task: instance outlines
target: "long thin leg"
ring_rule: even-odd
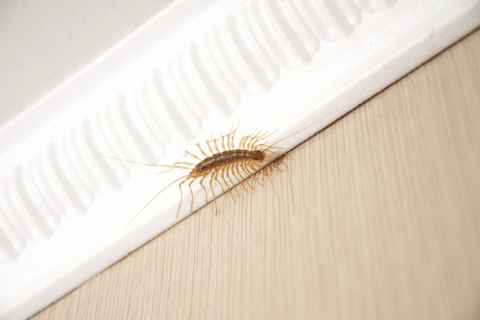
[[[272,132],[272,133],[268,135],[263,137],[263,136],[259,139],[253,143],[252,148],[257,148],[261,145],[264,145],[262,144],[258,145],[256,144],[262,140],[266,140],[267,139],[275,133],[276,133],[278,129],[277,129]]]
[[[244,183],[240,183],[241,182],[244,180],[241,180],[236,176],[235,171],[236,170],[238,171],[237,165],[239,164],[235,163],[232,167],[233,167],[232,173],[234,176],[241,185],[245,190],[248,194],[248,192],[246,188],[243,184]]]
[[[246,171],[248,175],[252,177],[253,181],[254,180],[261,185],[261,183],[256,179],[255,175],[255,171],[256,170],[251,170],[251,167],[249,167],[248,163],[244,163],[243,166],[245,173]],[[253,173],[251,172],[253,171]]]
[[[248,150],[247,146],[246,146],[249,140],[250,138],[251,140],[251,136],[246,136],[242,138],[241,144],[240,148],[242,149],[246,149]]]
[[[225,144],[224,143],[225,137],[226,137],[228,136],[222,136],[222,146],[225,151],[230,150],[231,150],[229,145],[228,143],[229,139],[227,138],[227,148],[225,148]]]
[[[132,219],[126,226],[127,227],[149,204],[165,190],[173,184],[178,181],[184,178],[185,178],[179,185],[183,184],[183,183],[189,179],[191,178],[187,175],[188,176],[183,176],[176,180],[172,182],[166,187],[159,192],[143,207]]]
[[[205,192],[206,203],[208,203],[207,192],[207,191],[203,185],[202,182],[205,180],[206,176],[207,175],[203,176],[201,180],[200,179],[200,184],[204,190]]]
[[[193,183],[198,177],[196,177],[189,183],[189,187],[191,195],[191,215],[193,212],[193,207],[194,197],[193,192],[191,186]]]
[[[188,165],[195,166],[195,164],[184,162],[175,162],[171,168],[169,170],[161,172],[155,173],[158,174],[162,174],[167,173],[173,170],[174,169],[186,169],[191,170],[194,168],[190,168],[181,166],[177,166],[177,164],[184,164]],[[169,166],[164,166],[167,167],[171,167]]]
[[[253,179],[259,184],[263,187],[263,185],[255,176],[255,174],[253,174],[251,175],[252,179]],[[261,171],[256,171],[257,173]]]
[[[208,156],[201,147],[200,144],[200,143],[195,144],[197,145],[197,146],[200,150],[203,155],[207,158],[208,158]]]
[[[268,131],[265,131],[265,133],[261,134],[260,130],[259,133],[254,136],[249,137],[250,139],[250,140],[247,146],[246,145],[246,149],[251,150],[255,150],[253,146],[254,146],[255,142],[260,140],[264,139],[264,138],[268,133]]]
[[[180,194],[181,192],[180,198],[180,202],[178,208],[177,207],[176,219],[178,219],[179,210],[180,210],[183,199],[183,195],[182,188],[181,189],[182,184],[188,180],[189,179],[187,179],[183,181],[179,184]]]
[[[228,135],[228,143],[232,144],[231,145],[231,150],[234,150],[235,149],[235,145],[234,141],[235,135],[240,123],[240,120],[237,125],[237,126],[233,132],[230,132],[232,133]]]
[[[257,134],[257,129],[259,128],[256,128],[254,132],[252,134],[248,135],[244,142],[243,149],[249,149],[245,146],[248,140],[248,139],[252,139],[256,137],[260,134],[260,130]]]
[[[213,141],[214,141],[215,148],[219,154],[221,151],[219,149],[217,142],[218,139],[214,139]]]
[[[274,145],[259,144],[259,145],[255,147],[259,148],[263,146],[268,148],[262,150],[265,152],[273,152],[269,149],[272,149],[285,150],[285,148],[275,147],[272,146]]]
[[[263,152],[267,153],[265,152],[269,152],[277,156],[278,157],[282,156],[280,155],[282,154],[279,154],[270,150],[266,150]]]
[[[175,168],[186,169],[190,170],[193,168],[188,168],[184,167],[176,166],[176,164],[185,164],[195,166],[195,164],[183,162],[175,162],[174,165],[159,165],[142,163],[113,157],[106,156],[95,154],[87,154],[84,156],[96,156],[105,158],[110,159],[126,162],[136,164],[147,166],[158,167],[164,167],[171,168],[169,171],[173,170]]]
[[[182,156],[187,157],[189,155],[200,161],[203,160],[199,158],[199,157],[188,151],[185,151],[185,154]]]
[[[211,191],[214,197],[215,207],[215,215],[217,215],[218,210],[217,206],[216,197],[215,193],[214,193],[212,184],[213,180],[211,176],[210,183],[210,185]]]
[[[255,150],[255,144],[256,142],[264,139],[264,138],[268,133],[268,131],[264,132],[266,133],[260,135],[260,131],[258,136],[252,137],[251,141],[249,143],[248,142],[247,149],[251,150]]]
[[[244,140],[248,138],[248,136],[245,136],[241,138],[239,143],[239,147],[240,149],[244,149],[244,143],[243,145]]]
[[[225,193],[225,191],[222,184],[217,178],[219,171],[216,171],[214,175],[214,179],[219,183],[222,189],[222,193]]]
[[[242,169],[247,176],[247,177],[251,175],[252,174],[247,168],[245,163],[241,163],[241,165]]]
[[[248,187],[247,189],[244,185],[246,182],[248,186],[253,189],[249,183],[247,181],[242,175],[239,169],[238,170],[238,166],[240,166],[240,164],[236,164],[238,173],[242,179],[240,183],[244,189],[247,193],[248,195],[249,191],[248,193]]]
[[[234,137],[235,139],[235,132],[231,137],[231,142],[232,150],[235,150]]]
[[[230,143],[230,139],[231,135],[230,134],[226,136],[227,140],[227,144],[228,150],[233,150],[233,148]]]
[[[232,124],[232,127],[229,133],[223,136],[221,136],[222,142],[222,146],[225,152],[224,138],[227,137],[227,150],[231,150],[230,146],[229,145],[229,138],[230,136],[233,132],[234,124]]]
[[[238,191],[235,185],[231,179],[229,173],[231,165],[229,165],[226,170],[227,177],[230,181],[231,182],[234,189],[237,193],[238,196],[240,196]]]
[[[256,128],[254,132],[252,134],[248,135],[245,135],[240,141],[240,145],[239,143],[240,149],[246,149],[245,145],[248,140],[249,139],[256,134],[258,128]]]
[[[264,174],[264,173],[258,170],[254,167],[252,163],[247,163],[246,166],[253,171],[259,173]],[[255,177],[254,179],[254,174],[252,174],[251,177],[258,183],[263,187],[263,184]]]
[[[215,154],[212,149],[210,145],[210,141],[207,140],[206,142],[209,150],[212,154],[213,156]],[[212,138],[213,140],[213,137]]]
[[[250,188],[253,190],[253,188],[250,184],[247,179],[248,179],[249,175],[248,172],[246,172],[245,168],[244,163],[240,163],[239,165],[242,170],[246,175],[246,178],[244,178],[241,174],[240,169],[239,172],[240,175]]]
[[[272,145],[268,145],[263,143],[261,144],[259,144],[255,146],[256,148],[260,147],[264,146],[262,147],[268,147],[263,151],[269,151],[271,150],[267,150],[271,148],[274,149],[285,150],[285,148],[277,147],[273,147]]]
[[[222,168],[222,173],[221,177],[222,179],[225,183],[225,184],[229,190],[230,196],[231,194],[232,199],[234,202],[235,204],[235,200],[232,191],[231,193],[231,189],[228,185],[227,180],[226,182],[224,174],[225,172],[225,168]]]
[[[225,136],[222,136],[221,139],[221,146],[222,144],[223,151],[227,151],[227,149],[225,147],[224,140]]]

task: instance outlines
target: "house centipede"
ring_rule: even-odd
[[[220,134],[219,138],[212,138],[205,142],[211,155],[207,154],[199,143],[195,144],[204,157],[203,159],[189,151],[185,151],[184,157],[191,157],[199,161],[198,163],[184,162],[176,162],[172,165],[162,165],[142,163],[100,155],[92,154],[91,155],[142,165],[156,167],[165,167],[170,169],[159,174],[167,173],[175,169],[190,170],[187,174],[173,181],[154,196],[130,221],[126,227],[130,225],[137,216],[166,189],[179,181],[180,201],[177,210],[176,217],[177,219],[183,202],[183,193],[182,186],[187,183],[191,196],[190,211],[193,212],[194,199],[192,185],[197,180],[204,191],[206,203],[208,203],[208,186],[214,199],[216,215],[218,211],[217,196],[213,190],[213,183],[217,181],[224,193],[228,191],[235,203],[234,192],[240,197],[237,187],[242,186],[248,193],[246,185],[253,190],[253,186],[249,183],[248,178],[261,185],[258,176],[270,177],[274,171],[280,171],[279,167],[288,156],[274,151],[273,149],[279,150],[284,148],[274,147],[278,143],[316,124],[320,120],[269,145],[262,142],[274,134],[277,130],[270,133],[266,132],[262,133],[256,129],[253,133],[242,137],[238,143],[238,149],[235,145],[236,133],[240,123],[232,127],[229,133],[224,135]],[[203,183],[205,180],[209,181],[207,189]],[[235,179],[238,184],[233,183]]]

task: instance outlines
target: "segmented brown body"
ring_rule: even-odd
[[[149,165],[151,166],[170,167],[170,171],[174,169],[182,169],[191,170],[188,174],[174,181],[161,191],[148,203],[140,210],[134,218],[160,194],[167,188],[173,184],[179,181],[180,201],[177,211],[177,217],[180,210],[183,199],[182,185],[187,182],[192,196],[191,207],[191,213],[193,210],[193,197],[192,184],[199,179],[200,186],[205,190],[205,198],[208,202],[208,192],[203,183],[207,178],[209,181],[210,190],[214,198],[216,210],[217,211],[216,195],[213,190],[213,183],[219,183],[224,193],[225,192],[224,185],[233,198],[232,188],[239,195],[234,179],[247,191],[243,181],[251,188],[253,188],[246,179],[250,176],[257,182],[261,184],[259,180],[252,174],[258,173],[264,162],[269,162],[279,155],[269,149],[277,148],[260,143],[270,136],[267,131],[263,134],[258,133],[242,137],[238,144],[238,148],[235,148],[235,134],[238,127],[228,133],[218,138],[205,141],[211,154],[209,157],[198,142],[197,147],[205,158],[202,159],[187,150],[184,156],[190,156],[200,161],[196,164],[187,162],[176,162],[172,166],[158,165]],[[224,151],[220,151],[219,144],[220,143]],[[216,151],[215,153],[212,148],[211,143],[212,143]],[[272,172],[269,171],[263,175],[268,175]]]
[[[180,202],[177,211],[177,218],[181,207],[183,199],[182,185],[187,182],[192,196],[191,207],[191,213],[193,210],[193,198],[192,184],[199,179],[199,185],[204,189],[206,202],[208,202],[207,190],[203,182],[207,179],[209,179],[210,190],[214,198],[216,211],[217,212],[216,196],[213,190],[213,183],[219,183],[224,193],[224,184],[235,202],[232,189],[239,195],[238,191],[232,177],[237,181],[237,183],[247,191],[245,184],[253,190],[247,178],[251,177],[255,182],[261,184],[258,176],[268,177],[275,171],[281,171],[279,168],[287,156],[272,151],[272,149],[282,149],[284,148],[273,147],[280,142],[306,129],[315,125],[324,119],[320,119],[306,127],[279,140],[269,145],[260,142],[266,139],[276,132],[269,134],[266,132],[262,134],[254,132],[251,135],[243,136],[238,143],[238,148],[235,148],[235,134],[239,124],[233,131],[233,126],[228,134],[224,135],[220,134],[219,138],[209,140],[205,141],[211,154],[212,155],[208,156],[199,143],[197,143],[197,147],[204,157],[203,160],[187,150],[184,156],[190,156],[198,160],[197,164],[186,162],[177,162],[172,165],[160,165],[148,164],[99,155],[94,155],[147,166],[171,168],[165,173],[175,169],[184,169],[189,170],[189,173],[174,181],[155,195],[132,219],[127,226],[160,194],[166,189],[175,183],[180,181],[178,185],[180,190]],[[222,151],[221,152],[217,142],[221,142]],[[216,152],[212,151],[211,143],[213,144]],[[270,166],[266,167],[267,164],[271,164]]]
[[[208,174],[217,170],[220,170],[226,166],[239,162],[243,162],[247,163],[251,161],[263,161],[265,158],[265,154],[261,151],[257,150],[253,151],[247,150],[238,149],[230,151],[225,151],[206,158],[196,165],[190,174]]]

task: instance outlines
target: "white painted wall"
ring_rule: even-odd
[[[22,0],[0,0],[0,126],[70,77],[103,52],[168,5],[174,0]]]

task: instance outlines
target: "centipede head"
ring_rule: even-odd
[[[252,153],[251,159],[255,161],[262,162],[265,160],[265,152],[264,152],[260,150],[257,150]]]

